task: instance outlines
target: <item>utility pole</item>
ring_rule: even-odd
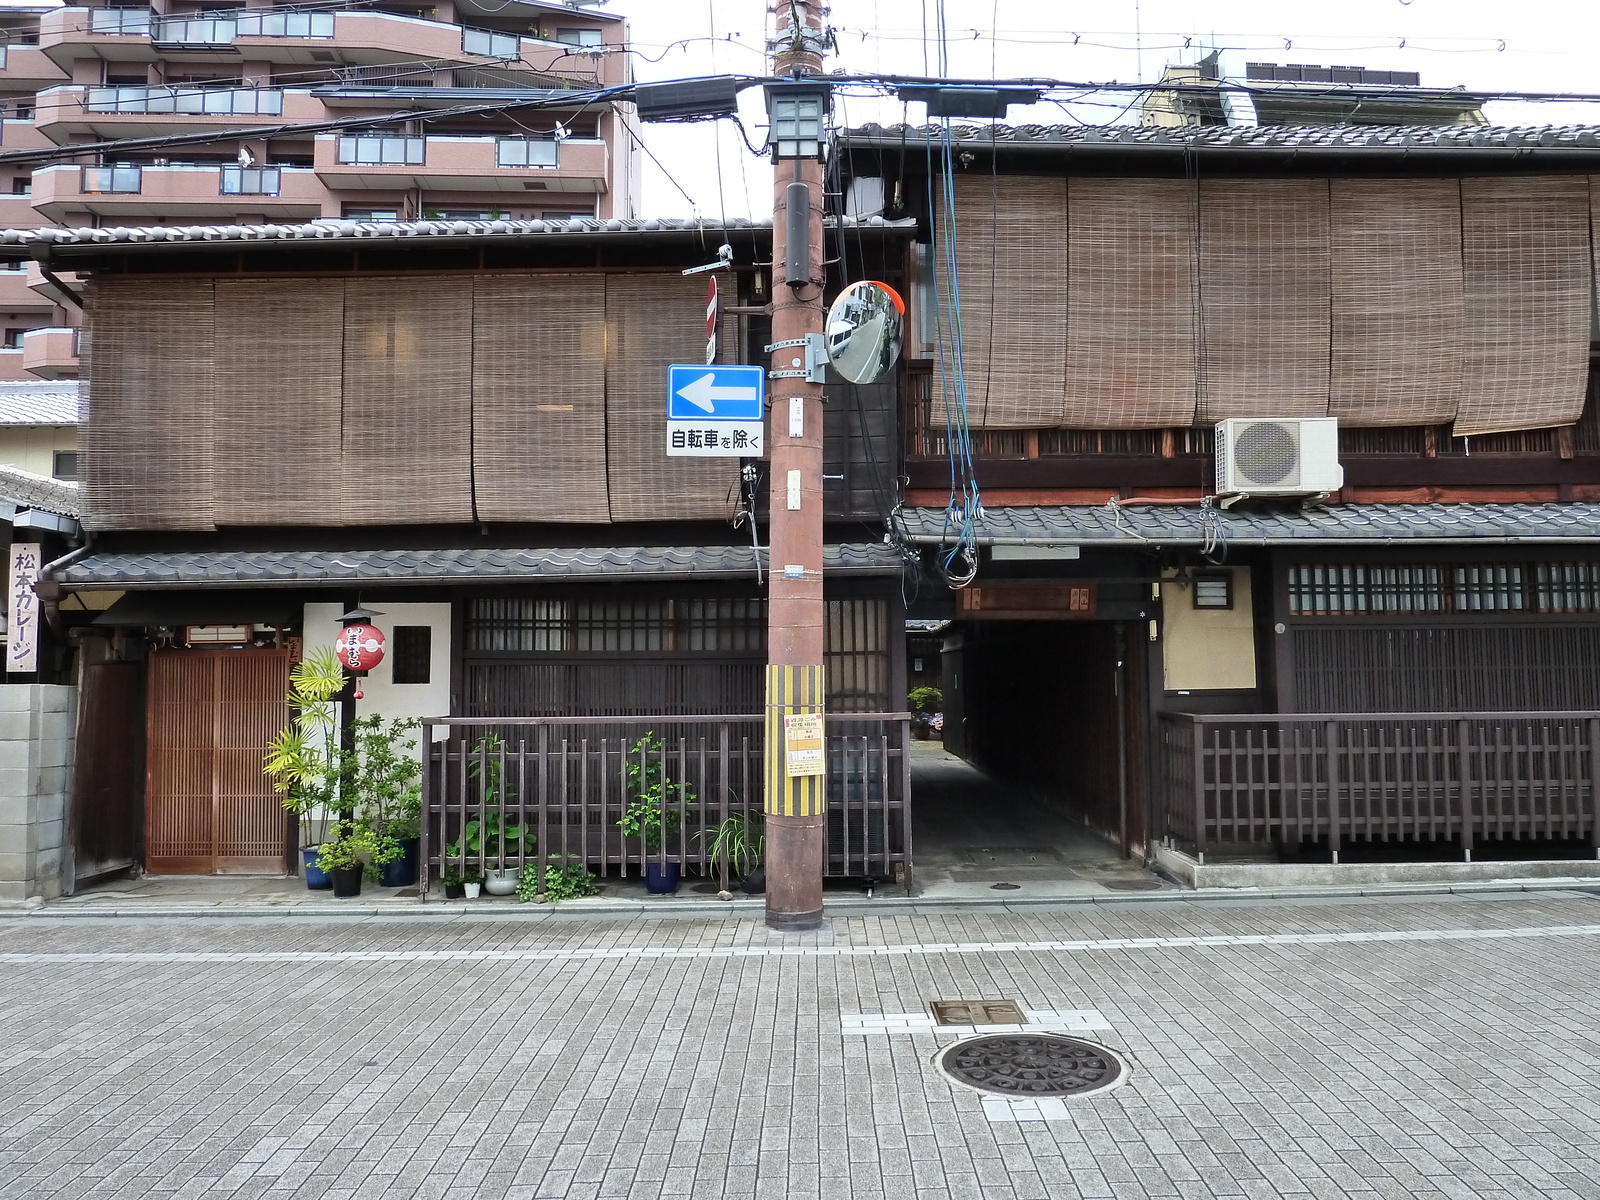
[[[823,388],[807,378],[807,337],[823,333],[823,171],[821,156],[827,106],[826,84],[821,78],[825,33],[821,0],[768,0],[775,25],[771,74],[792,81],[767,90],[776,169],[773,231],[770,468],[770,504],[765,823],[766,921],[774,929],[801,930],[821,926],[826,811],[825,737],[821,729],[824,704],[823,483]]]

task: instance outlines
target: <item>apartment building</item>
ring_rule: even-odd
[[[14,228],[263,224],[323,220],[550,219],[633,217],[636,207],[639,151],[622,106],[593,99],[594,90],[630,82],[626,20],[593,7],[599,0],[442,0],[436,3],[353,0],[324,3],[197,3],[169,0],[129,8],[95,0],[87,6],[14,8],[0,12],[0,150],[85,146],[69,159],[0,166],[0,226]],[[79,362],[77,280],[34,263],[0,270],[0,324],[9,354],[0,354],[0,379],[74,378]],[[416,117],[368,130],[295,129],[349,118],[406,116]],[[210,131],[234,134],[218,142],[161,144],[159,139]],[[495,111],[496,103],[536,99],[542,107]],[[143,144],[112,149],[102,144],[131,139]]]

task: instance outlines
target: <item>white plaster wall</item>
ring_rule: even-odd
[[[55,451],[68,451],[77,449],[77,431],[75,426],[0,426],[0,463],[46,477],[52,477],[54,464],[53,455]]]
[[[1256,687],[1255,646],[1250,574],[1247,568],[1227,568],[1232,577],[1233,605],[1231,609],[1194,609],[1191,589],[1173,582],[1174,571],[1168,570],[1160,587],[1163,610],[1163,662],[1166,691],[1249,689]]]
[[[373,603],[365,606],[382,614],[371,621],[385,636],[386,642],[392,644],[394,626],[429,626],[432,631],[430,642],[431,658],[429,684],[395,684],[392,680],[392,660],[388,655],[361,683],[363,698],[357,702],[357,717],[379,714],[386,719],[450,715],[451,611],[450,603]],[[303,629],[305,651],[331,646],[340,628],[339,617],[345,609],[343,604],[314,603],[305,605]],[[436,729],[435,740],[442,740],[448,731]]]

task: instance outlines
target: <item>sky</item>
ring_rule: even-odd
[[[1242,78],[1246,61],[1350,66],[1419,72],[1423,85],[1493,92],[1600,92],[1600,2],[1589,0],[1227,0],[943,0],[949,74],[969,78],[1045,77],[1080,82],[1156,82],[1168,63],[1190,62],[1217,47],[1225,76]],[[731,121],[686,126],[654,124],[639,127],[649,153],[644,165],[643,213],[650,216],[734,217],[771,213],[771,168],[748,151]],[[764,74],[766,0],[609,0],[605,10],[630,18],[638,81],[721,73]],[[896,74],[940,74],[936,0],[830,0],[840,49],[825,68]],[[1010,124],[1100,124],[1137,119],[1123,112],[1129,98],[1101,94],[1064,106],[1053,103],[1011,109]],[[1497,102],[1485,108],[1491,122],[1511,125],[1600,124],[1600,103]],[[846,123],[924,121],[923,106],[886,99],[845,97],[836,104],[836,119]],[[764,110],[759,88],[742,96],[741,116],[753,142],[764,141]]]

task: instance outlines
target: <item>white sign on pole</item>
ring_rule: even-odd
[[[33,588],[39,579],[42,562],[40,545],[36,543],[16,543],[10,546],[8,588],[8,629],[9,637],[6,654],[8,672],[34,672],[37,668],[38,634],[40,601]]]
[[[765,370],[758,366],[732,365],[696,366],[678,364],[669,366],[666,452],[668,456],[713,456],[760,457],[764,454]]]

